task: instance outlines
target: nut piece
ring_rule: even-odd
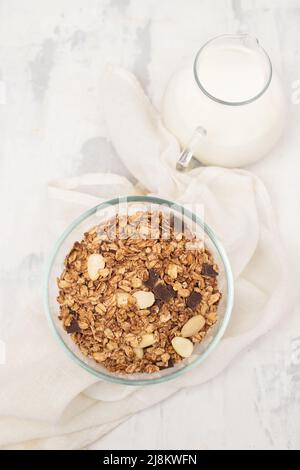
[[[154,294],[151,292],[142,291],[138,291],[133,294],[137,302],[138,308],[141,310],[146,309],[154,304],[155,300]]]
[[[193,351],[193,344],[189,339],[180,337],[174,337],[172,340],[172,345],[174,349],[181,357],[186,358],[190,357]]]
[[[170,277],[171,278],[175,280],[177,278],[178,270],[178,266],[172,263],[168,265],[167,273]]]
[[[129,294],[127,293],[119,292],[117,293],[116,294],[116,298],[117,306],[121,308],[126,307],[128,304]]]
[[[138,359],[143,359],[144,352],[142,348],[138,347],[140,348],[133,348],[133,350],[135,354]]]
[[[203,328],[205,324],[205,320],[203,316],[201,315],[196,315],[189,319],[182,328],[181,331],[181,335],[185,338],[190,337],[196,334]]]
[[[144,334],[142,337],[141,341],[139,343],[139,348],[145,348],[151,346],[156,342],[155,338],[153,334]]]
[[[91,254],[88,258],[87,262],[87,266],[88,274],[91,280],[97,280],[100,274],[99,271],[105,267],[105,261],[104,257],[100,254]]]

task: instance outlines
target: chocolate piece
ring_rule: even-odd
[[[187,306],[193,310],[197,307],[197,305],[201,302],[202,296],[201,294],[195,291],[193,291],[187,299],[186,304]]]
[[[76,319],[73,318],[70,325],[66,327],[66,330],[68,334],[76,333],[77,332],[81,332],[81,330]]]
[[[149,272],[149,276],[147,280],[144,283],[145,286],[150,288],[151,289],[154,287],[157,282],[159,278],[159,276],[158,272],[153,269],[150,269]]]
[[[161,284],[157,284],[153,289],[153,291],[155,298],[165,302],[171,299],[172,298],[176,297],[176,291],[169,285],[163,284],[159,283]]]
[[[207,263],[204,263],[202,267],[202,269],[201,274],[204,276],[211,277],[215,277],[219,274],[214,270],[213,266]]]
[[[174,362],[172,357],[170,357],[170,360],[169,358],[167,368],[170,368],[174,366]]]

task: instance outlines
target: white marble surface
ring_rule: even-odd
[[[252,168],[264,181],[272,197],[281,232],[286,244],[291,280],[295,294],[295,307],[277,328],[251,346],[222,374],[207,384],[181,392],[164,402],[131,418],[94,445],[97,449],[134,448],[261,449],[300,449],[300,348],[299,289],[300,267],[299,230],[300,188],[299,181],[300,161],[299,157],[300,87],[300,0],[247,0],[26,0],[0,0],[0,200],[2,214],[1,299],[9,299],[21,283],[31,289],[39,289],[44,256],[42,218],[46,183],[49,179],[100,170],[126,173],[106,138],[106,132],[101,113],[101,92],[98,85],[101,72],[107,62],[119,64],[133,71],[141,81],[154,103],[159,108],[163,91],[170,74],[208,38],[225,32],[250,31],[259,37],[282,76],[290,106],[290,118],[284,138],[270,156]],[[32,230],[38,235],[39,245],[32,241]],[[21,227],[22,241],[15,236]],[[11,240],[17,241],[11,250]]]

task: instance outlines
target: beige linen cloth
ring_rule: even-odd
[[[6,363],[0,366],[0,448],[67,449],[85,448],[133,414],[166,398],[180,389],[206,382],[224,369],[237,354],[254,340],[272,328],[286,310],[286,291],[287,287],[284,257],[269,198],[262,183],[250,172],[212,167],[200,167],[187,174],[177,174],[174,168],[180,151],[177,141],[163,126],[159,116],[132,75],[118,68],[109,68],[102,82],[104,111],[109,136],[123,162],[140,184],[135,188],[125,177],[109,174],[91,174],[51,183],[49,187],[49,238],[53,242],[73,219],[85,209],[113,196],[138,193],[141,187],[148,193],[187,203],[203,203],[205,207],[205,220],[216,232],[226,248],[232,265],[235,282],[235,304],[232,319],[224,337],[206,361],[190,372],[165,384],[135,388],[101,382],[72,362],[50,332],[42,307],[41,294],[32,291],[31,297],[26,293],[27,304],[22,306],[22,313],[16,322],[11,321],[5,336],[7,354]]]

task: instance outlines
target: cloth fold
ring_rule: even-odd
[[[175,380],[164,384],[144,387],[127,387],[103,382],[81,369],[67,357],[50,332],[42,308],[40,295],[33,290],[26,306],[22,304],[22,289],[29,290],[29,286],[22,287],[17,296],[14,316],[4,336],[7,352],[6,363],[0,366],[0,448],[68,449],[85,448],[133,414],[166,398],[182,388],[206,382],[224,369],[237,354],[254,340],[271,329],[287,309],[288,288],[284,251],[279,238],[269,197],[261,181],[254,175],[246,171],[211,167],[199,167],[186,174],[178,174],[174,168],[180,152],[177,140],[164,127],[158,113],[152,106],[135,77],[122,69],[110,67],[102,79],[103,109],[109,136],[123,162],[140,184],[135,186],[123,176],[97,173],[51,182],[48,194],[48,221],[46,247],[47,251],[67,225],[84,210],[109,197],[141,193],[153,194],[183,203],[201,204],[205,208],[204,219],[213,229],[225,247],[232,265],[235,282],[235,306],[229,327],[216,349],[201,365]]]

